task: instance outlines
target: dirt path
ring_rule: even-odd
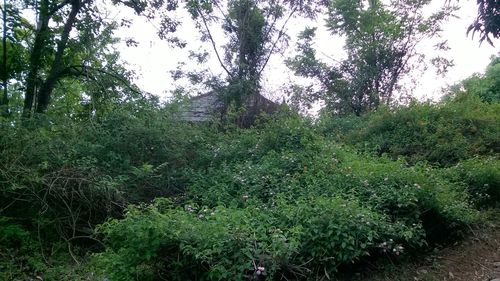
[[[500,281],[500,227],[496,226],[495,228],[490,229],[484,233],[478,234],[465,241],[461,244],[441,250],[434,258],[434,264],[417,268],[412,280],[432,281],[430,280],[457,281],[489,281],[498,278],[496,281]]]

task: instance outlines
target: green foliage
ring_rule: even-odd
[[[72,259],[68,255],[68,249],[82,249],[77,256],[96,248],[96,242],[92,236],[94,226],[111,217],[119,217],[127,203],[148,201],[155,197],[176,194],[182,191],[189,180],[183,171],[202,162],[190,162],[202,149],[200,145],[209,134],[202,134],[202,130],[174,119],[169,111],[145,107],[131,116],[128,105],[123,105],[122,111],[118,110],[99,119],[87,120],[77,120],[64,117],[41,116],[37,119],[18,121],[14,119],[0,119],[0,207],[0,215],[8,217],[11,224],[18,226],[31,235],[36,234],[36,245],[31,254],[46,250],[45,259],[38,258],[39,263],[47,266],[51,260],[64,257],[66,262]],[[51,245],[59,245],[56,252]],[[48,268],[44,267],[44,274],[48,274]],[[50,268],[57,267],[55,261]],[[14,264],[22,261],[12,260]]]
[[[394,257],[460,236],[480,218],[477,208],[497,205],[500,197],[498,74],[498,58],[492,61],[485,74],[467,79],[440,104],[412,104],[407,107],[388,109],[378,105],[390,103],[400,75],[410,72],[407,61],[415,56],[414,47],[422,37],[433,37],[451,10],[447,8],[425,19],[420,11],[429,1],[397,1],[387,5],[380,1],[331,1],[328,12],[328,25],[333,33],[347,36],[348,60],[332,68],[316,60],[313,45],[314,28],[303,31],[298,49],[305,55],[292,61],[300,75],[321,79],[323,93],[309,99],[323,98],[329,110],[318,123],[284,108],[273,116],[263,116],[249,129],[241,129],[230,121],[239,119],[248,97],[258,97],[260,76],[272,54],[282,50],[288,39],[284,31],[287,21],[296,14],[311,16],[317,12],[313,1],[186,1],[187,7],[205,39],[219,47],[210,33],[213,24],[222,25],[227,38],[224,57],[217,57],[228,75],[225,80],[206,78],[203,73],[187,73],[191,81],[204,81],[227,101],[226,119],[220,123],[199,125],[180,121],[175,103],[160,105],[157,98],[144,95],[130,81],[134,74],[120,65],[119,54],[109,47],[116,43],[113,33],[118,24],[104,18],[93,2],[46,0],[10,3],[1,51],[8,51],[0,75],[7,86],[2,104],[13,113],[0,116],[0,280],[316,280],[332,278],[343,266],[382,256]],[[168,15],[178,8],[178,1],[111,1],[121,3],[150,18],[162,13],[161,37],[175,31],[179,23]],[[37,29],[21,16],[20,7],[37,12]],[[21,119],[20,89],[25,91],[24,115]],[[375,108],[379,110],[361,117],[348,116]],[[207,54],[191,54],[202,64]],[[183,44],[171,37],[171,43]]]
[[[406,227],[389,223],[383,216],[363,208],[356,203],[337,198],[318,197],[314,198],[299,198],[293,203],[287,203],[278,196],[276,205],[272,208],[262,208],[250,201],[243,208],[202,208],[192,204],[179,208],[166,207],[166,202],[160,201],[153,205],[129,209],[125,219],[110,221],[100,227],[100,231],[107,236],[108,251],[97,255],[93,263],[103,270],[101,275],[120,280],[153,280],[157,275],[172,280],[253,280],[265,276],[271,280],[283,275],[299,278],[316,276],[318,270],[333,273],[337,265],[354,261],[369,254],[373,249],[402,251],[403,247],[398,244],[388,245]]]
[[[354,145],[362,150],[378,154],[386,154],[395,159],[403,155],[409,163],[416,163],[420,161],[426,161],[445,166],[453,165],[462,159],[466,159],[478,155],[488,155],[492,153],[498,153],[500,125],[500,104],[483,102],[479,97],[459,95],[456,99],[451,100],[443,104],[425,104],[414,103],[407,107],[403,107],[397,110],[382,109],[363,117],[350,117],[341,119],[325,117],[322,121],[323,130],[336,139]]]
[[[500,202],[500,161],[496,158],[492,157],[486,158],[482,158],[476,157],[463,161],[452,167],[446,170],[445,175],[458,183],[463,183],[473,199],[475,204],[480,208],[498,205]]]
[[[50,0],[36,1],[20,1],[16,0],[3,7],[6,19],[2,28],[4,40],[0,50],[6,49],[6,58],[0,57],[0,76],[7,87],[3,102],[7,111],[16,114],[23,112],[25,117],[29,117],[34,111],[44,113],[49,107],[56,108],[58,114],[75,114],[74,110],[89,100],[92,108],[85,113],[105,110],[103,103],[112,99],[122,100],[127,96],[137,98],[139,91],[130,83],[132,73],[124,69],[119,61],[118,52],[110,47],[119,41],[113,34],[118,24],[104,16],[106,12],[104,7],[98,8],[93,2],[85,1],[62,2]],[[26,13],[37,15],[35,24],[29,17],[23,17]],[[21,89],[24,93],[24,103],[19,102]],[[71,104],[62,108],[60,102]]]
[[[31,280],[35,279],[54,280],[91,280],[93,274],[85,270],[77,261],[73,260],[68,251],[68,245],[54,241],[49,245],[45,245],[41,242],[40,233],[31,231],[21,224],[16,223],[17,219],[0,216],[0,280]],[[84,251],[80,252],[78,247],[73,247],[73,253],[78,253],[78,259],[83,260]]]
[[[325,110],[332,114],[343,116],[351,114],[361,115],[376,109],[382,105],[392,105],[397,103],[398,96],[405,87],[401,81],[410,73],[423,69],[425,55],[415,51],[423,38],[439,39],[441,26],[456,8],[449,5],[444,6],[427,17],[424,12],[430,0],[414,0],[385,2],[378,0],[365,1],[355,0],[326,1],[328,10],[326,24],[332,35],[346,36],[344,48],[348,57],[337,63],[325,63],[317,57],[313,46],[314,30],[307,27],[300,35],[297,50],[299,54],[288,60],[287,64],[298,75],[311,78],[315,81],[300,93],[304,100],[322,100],[325,104]],[[445,72],[451,64],[447,58],[437,57],[430,60],[439,72]],[[445,42],[436,45],[436,51],[448,49]],[[420,63],[410,63],[416,60]]]
[[[202,41],[211,41],[212,51],[225,73],[222,79],[208,71],[190,71],[186,73],[179,68],[174,73],[174,78],[186,77],[194,84],[203,84],[204,90],[209,89],[219,94],[222,98],[225,112],[231,106],[235,106],[237,111],[248,105],[254,106],[249,100],[250,97],[258,97],[261,90],[261,84],[262,75],[273,54],[284,52],[290,38],[285,30],[289,20],[300,13],[304,17],[313,17],[317,3],[311,0],[298,2],[285,0],[273,1],[247,0],[236,0],[224,1],[216,0],[214,1],[187,1],[186,8],[193,18],[200,33]],[[198,58],[198,62],[205,61],[207,53],[197,54],[193,53],[191,58]],[[217,29],[222,30],[227,40],[219,40],[214,34]]]
[[[468,225],[478,220],[477,213],[470,206],[468,196],[460,184],[449,183],[438,171],[425,166],[406,167],[404,163],[382,158],[374,158],[333,144],[318,134],[310,122],[298,116],[283,113],[281,117],[270,120],[253,129],[230,131],[213,140],[202,159],[207,159],[203,169],[191,169],[189,173],[190,183],[181,201],[158,201],[154,204],[130,207],[124,220],[110,220],[98,228],[106,241],[107,251],[95,257],[94,264],[101,275],[120,280],[153,280],[160,276],[173,280],[253,280],[265,273],[268,279],[289,278],[314,280],[321,276],[333,274],[339,266],[358,261],[370,255],[399,254],[407,249],[412,250],[459,234]]]
[[[479,40],[481,43],[485,40],[493,46],[494,45],[492,39],[500,38],[500,16],[498,12],[498,3],[493,0],[477,0],[478,8],[478,14],[476,18],[472,24],[468,27],[467,32],[468,33],[472,31],[472,37],[474,37],[475,33],[478,32],[480,37]]]
[[[54,279],[66,274],[68,279],[153,280],[271,280],[281,278],[311,280],[334,275],[340,267],[383,255],[397,256],[461,235],[468,226],[478,221],[478,215],[471,203],[492,203],[498,195],[497,159],[469,160],[448,169],[433,168],[423,163],[411,166],[404,161],[369,155],[333,142],[330,135],[321,132],[339,132],[348,127],[353,135],[362,124],[357,117],[316,125],[313,121],[286,110],[262,119],[251,129],[228,127],[223,131],[180,122],[168,108],[162,109],[152,102],[124,104],[112,112],[89,120],[47,116],[19,124],[13,119],[2,119],[0,175],[2,216],[2,245],[8,255],[0,258],[0,265],[13,275],[33,276],[34,270]],[[469,120],[474,116],[482,116],[480,120],[490,120],[495,105],[474,98],[465,103],[454,100],[440,107],[414,105],[398,112],[380,111],[365,120],[396,129],[399,121],[391,123],[395,116],[407,123],[415,116],[447,116],[436,120],[452,120],[459,127],[465,125],[452,113],[458,111]]]
[[[491,103],[500,103],[500,57],[492,57],[491,61],[486,70],[484,75],[476,74],[466,79],[457,86],[461,88],[452,93],[459,96],[475,95],[479,96],[483,101]]]
[[[11,280],[18,277],[19,274],[31,270],[39,270],[43,268],[42,260],[40,255],[39,246],[31,233],[27,231],[20,225],[12,223],[8,218],[1,216],[0,219],[0,250],[2,254],[0,256],[0,278],[3,280]]]
[[[108,251],[97,256],[95,262],[105,269],[103,275],[120,280],[152,280],[159,275],[170,280],[241,280],[262,274],[271,275],[279,268],[281,262],[289,258],[296,246],[292,234],[284,233],[275,227],[276,222],[258,208],[251,206],[240,209],[231,209],[219,207],[213,209],[199,208],[194,205],[188,205],[184,208],[171,208],[168,203],[160,199],[155,205],[129,209],[124,220],[113,220],[99,227],[105,235],[109,247]],[[262,271],[257,274],[258,267],[265,267]]]

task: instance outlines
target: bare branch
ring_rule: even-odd
[[[138,90],[131,85],[130,85],[129,81],[119,75],[120,74],[110,72],[103,69],[91,67],[83,65],[73,65],[64,69],[61,73],[61,77],[76,77],[90,74],[90,71],[98,72],[104,74],[113,78],[120,82],[131,91],[142,96],[144,93]]]
[[[264,63],[261,68],[258,72],[258,76],[260,76],[268,63],[272,54],[274,53],[274,49],[275,49],[279,41],[284,34],[284,30],[287,24],[297,10],[297,8],[294,8],[289,15],[282,26],[279,32],[278,36],[272,46]]]
[[[223,16],[225,21],[225,22],[229,24],[234,31],[235,28],[232,24],[228,15],[226,15],[216,0],[214,3],[216,7]]]
[[[224,64],[219,54],[216,44],[208,26],[205,16],[204,17],[203,13],[199,7],[196,8],[201,17],[209,38],[211,42],[215,53],[219,62],[222,67],[230,77],[233,77],[232,73],[230,72]]]

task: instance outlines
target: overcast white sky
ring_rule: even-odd
[[[131,28],[119,30],[118,36],[124,38],[133,38],[139,43],[139,47],[126,47],[124,43],[118,46],[124,60],[129,64],[129,68],[135,71],[139,76],[137,83],[143,90],[164,98],[168,97],[168,92],[174,89],[173,81],[170,77],[169,71],[174,70],[179,62],[187,60],[187,50],[171,49],[167,43],[158,39],[154,23],[148,22],[142,18],[133,16],[130,11],[124,10],[116,11],[118,17],[125,17],[134,20]],[[450,49],[446,56],[454,60],[455,66],[451,68],[445,77],[437,76],[433,70],[425,73],[418,79],[419,83],[413,95],[420,99],[438,99],[443,88],[453,84],[477,72],[482,72],[489,62],[491,56],[499,52],[500,41],[496,41],[496,48],[484,42],[480,47],[477,38],[473,40],[466,36],[466,29],[476,16],[477,10],[474,0],[463,0],[459,2],[462,7],[457,13],[458,18],[452,18],[443,28],[443,37],[448,40]],[[280,88],[294,78],[283,64],[283,57],[276,53],[272,58],[266,70],[263,84],[266,95],[275,100],[280,100],[283,95]],[[334,58],[340,58],[344,53],[342,49],[343,41],[339,38],[335,38],[320,30],[317,37],[316,46],[319,54],[325,54]],[[190,42],[195,42],[199,35],[193,25],[187,24],[181,28],[180,35]],[[288,32],[292,39],[304,26],[302,20],[293,22],[289,25]],[[208,66],[213,73],[222,73],[222,68],[213,60]],[[432,9],[443,4],[444,0],[434,0]],[[422,46],[421,51],[425,53],[433,52],[432,48]],[[292,42],[289,49],[292,50],[294,46]],[[317,23],[322,26],[323,22]]]

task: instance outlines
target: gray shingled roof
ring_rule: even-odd
[[[181,119],[193,122],[208,121],[213,119],[215,113],[219,113],[220,114],[224,105],[216,93],[208,93],[191,98],[183,109],[181,107],[180,113]],[[256,116],[262,112],[271,113],[275,112],[279,105],[271,101],[263,96],[259,94],[248,98],[245,106],[247,110],[242,118],[251,123],[255,120]]]
[[[219,99],[217,95],[213,93],[209,93],[194,97],[190,99],[185,107],[180,109],[181,119],[188,121],[197,122],[204,121],[208,121],[212,119],[214,114],[217,110],[222,108],[223,104]]]

